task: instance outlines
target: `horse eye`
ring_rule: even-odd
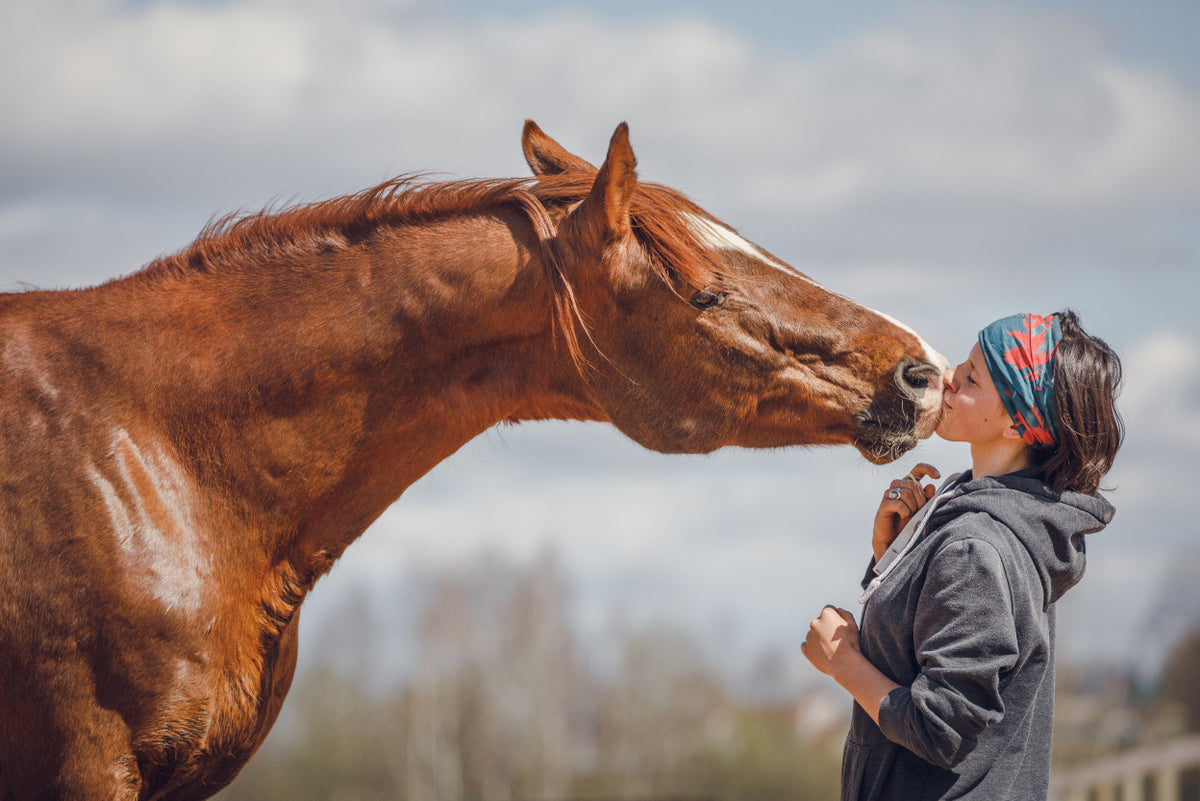
[[[697,309],[702,310],[708,309],[720,303],[729,294],[725,292],[713,292],[706,290],[699,290],[689,299],[689,304]]]

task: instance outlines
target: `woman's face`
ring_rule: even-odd
[[[987,369],[980,345],[976,342],[966,361],[943,374],[944,386],[942,416],[936,431],[943,439],[980,445],[1002,440],[1011,440],[1016,431]],[[1007,429],[1013,429],[1011,436],[1004,435]]]

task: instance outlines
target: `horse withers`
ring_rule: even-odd
[[[872,463],[894,459],[932,431],[940,408],[942,359],[908,328],[821,287],[669,188],[638,181],[626,126],[619,126],[599,170],[527,123],[522,144],[534,178],[430,183],[401,178],[362,193],[276,212],[235,216],[213,224],[183,251],[93,289],[0,295],[0,799],[202,799],[229,783],[266,736],[288,691],[295,665],[298,607],[316,580],[404,489],[473,437],[501,421],[565,418],[609,422],[646,447],[673,453],[723,448],[852,443]]]

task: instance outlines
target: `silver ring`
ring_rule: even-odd
[[[897,488],[892,488],[887,491],[886,495],[887,499],[894,501],[901,499],[902,494],[901,490]]]

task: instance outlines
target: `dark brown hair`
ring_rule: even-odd
[[[1058,312],[1062,335],[1054,356],[1054,394],[1059,430],[1059,444],[1052,450],[1035,453],[1045,473],[1046,483],[1056,492],[1071,490],[1093,495],[1100,489],[1100,482],[1111,467],[1124,437],[1124,424],[1115,404],[1122,377],[1120,358],[1105,342],[1085,332],[1073,310]]]

